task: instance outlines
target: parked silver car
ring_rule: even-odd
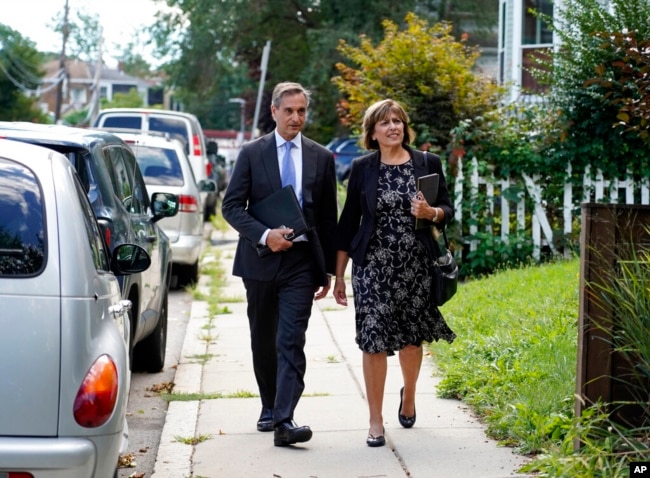
[[[123,299],[116,274],[126,275],[146,270],[152,262],[146,251],[136,244],[122,243],[110,253],[85,191],[72,164],[64,155],[43,147],[0,139],[0,331],[0,471],[0,477],[107,478],[117,476],[118,460],[129,444],[126,414],[130,380],[129,359],[129,301]]]
[[[48,125],[25,122],[0,122],[0,138],[8,139],[40,145],[64,154],[76,169],[104,234],[104,239],[110,251],[123,242],[137,244],[145,249],[151,258],[152,264],[147,270],[141,273],[118,277],[124,299],[132,301],[131,320],[131,366],[133,371],[160,372],[164,366],[166,350],[168,310],[168,292],[172,274],[172,253],[169,239],[159,226],[157,221],[178,213],[178,199],[167,192],[149,195],[135,158],[130,148],[118,137],[107,132],[59,125]]]
[[[215,181],[208,179],[202,179],[197,182],[193,174],[192,167],[180,141],[170,138],[167,134],[125,132],[116,130],[112,132],[131,147],[143,176],[149,195],[156,191],[170,193],[177,196],[179,205],[178,214],[172,217],[161,219],[158,223],[170,240],[172,252],[172,275],[171,287],[175,288],[197,283],[199,271],[199,260],[203,239],[203,215],[201,211],[201,193],[213,193],[217,188]]]

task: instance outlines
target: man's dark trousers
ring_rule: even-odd
[[[282,255],[282,263],[274,280],[270,281],[243,280],[247,293],[249,323],[251,332],[251,342],[254,370],[260,393],[263,407],[273,409],[274,425],[293,418],[293,414],[304,388],[304,377],[306,369],[306,359],[304,351],[306,332],[313,303],[316,286],[313,274],[314,268],[312,251],[309,242],[296,242],[288,251],[276,253]]]

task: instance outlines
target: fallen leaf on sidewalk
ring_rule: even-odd
[[[174,386],[174,382],[162,382],[164,383],[155,384],[145,390],[150,391],[160,393],[162,392],[171,393]]]
[[[135,457],[133,453],[129,453],[119,457],[118,463],[118,467],[121,468],[131,468],[136,467]]]

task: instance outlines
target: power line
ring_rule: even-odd
[[[64,74],[63,70],[59,70],[56,77],[54,83],[46,88],[42,88],[32,89],[27,87],[23,84],[11,74],[2,62],[0,62],[0,69],[11,83],[24,93],[38,95],[49,91],[58,85],[64,78]]]

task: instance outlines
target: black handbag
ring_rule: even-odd
[[[445,243],[445,249],[443,254],[433,261],[431,287],[431,294],[434,304],[439,307],[446,303],[454,296],[457,291],[459,272],[458,266],[451,251],[450,251],[447,237],[445,229],[442,230]]]

